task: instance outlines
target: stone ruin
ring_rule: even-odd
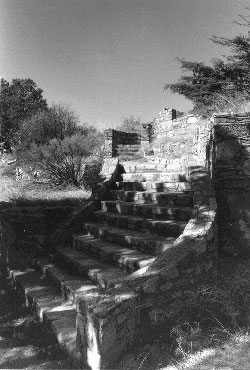
[[[12,283],[28,307],[34,310],[39,317],[51,327],[61,347],[71,358],[73,368],[88,368],[95,370],[117,368],[120,361],[133,346],[139,338],[149,336],[163,326],[167,331],[169,314],[179,306],[202,283],[215,281],[217,274],[218,253],[247,253],[250,234],[250,204],[247,200],[250,195],[250,115],[214,114],[211,120],[203,121],[196,117],[176,118],[176,110],[164,109],[151,124],[143,124],[137,133],[126,133],[111,129],[105,131],[105,157],[102,171],[103,181],[94,191],[88,203],[77,208],[73,212],[67,211],[63,223],[55,225],[53,230],[49,227],[48,218],[55,220],[52,210],[39,210],[41,216],[29,218],[30,213],[23,209],[18,211],[7,209],[1,211],[1,247],[6,257],[17,244],[24,245],[33,237],[33,246],[41,251],[32,268],[24,269],[14,268],[8,263],[9,273]],[[29,233],[24,233],[18,217],[22,212],[22,221]]]

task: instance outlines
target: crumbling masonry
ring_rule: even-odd
[[[115,368],[139,337],[152,334],[155,328],[165,325],[166,331],[169,314],[202,283],[215,281],[217,275],[218,235],[219,239],[219,251],[231,253],[242,253],[247,250],[250,230],[249,225],[249,207],[246,201],[250,193],[249,166],[250,116],[214,115],[211,121],[202,121],[194,117],[176,119],[174,110],[164,109],[151,124],[141,126],[137,133],[127,133],[111,130],[105,131],[105,158],[102,171],[103,181],[93,193],[88,204],[74,209],[55,233],[48,229],[47,222],[50,212],[37,219],[37,228],[35,218],[29,235],[40,250],[44,251],[44,257],[37,260],[32,268],[10,270],[11,281],[28,307],[33,308],[40,318],[51,326],[61,346],[71,358],[73,367],[88,368],[94,370]],[[9,217],[11,210],[1,212],[1,246],[6,256],[21,238],[24,245],[28,237],[14,228],[19,215]],[[22,210],[22,223],[29,213]],[[237,249],[234,240],[233,235],[237,238]]]

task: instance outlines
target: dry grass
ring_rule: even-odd
[[[188,303],[175,312],[172,330],[171,341],[165,341],[159,340],[147,345],[142,346],[128,356],[121,369],[138,370],[250,370],[250,364],[250,260],[247,256],[239,258],[228,258],[220,260],[220,279],[217,286],[205,287],[196,292]]]
[[[18,164],[14,163],[8,164],[8,159],[10,162],[11,156],[0,163],[0,202],[8,202],[13,203],[16,205],[24,206],[41,205],[68,205],[77,204],[84,200],[89,198],[91,192],[80,188],[72,187],[57,187],[47,182],[36,182],[32,179],[23,179],[16,182],[15,175],[15,170]]]

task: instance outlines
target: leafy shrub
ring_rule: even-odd
[[[214,103],[211,107],[212,112],[222,112],[243,113],[248,113],[250,110],[250,97],[243,93],[235,93],[234,96],[218,94],[216,97],[216,101]]]
[[[17,148],[21,154],[29,149],[32,143],[39,145],[49,144],[47,143],[53,139],[63,140],[65,137],[74,135],[78,132],[86,132],[86,126],[79,126],[79,120],[77,116],[69,107],[61,105],[54,105],[45,111],[45,110],[37,112],[32,116],[22,122],[22,126],[17,134],[17,140],[19,144]]]
[[[83,186],[86,188],[93,187],[99,180],[98,174],[100,172],[102,160],[102,152],[99,146],[99,143],[94,136],[90,135],[85,136],[77,134],[70,137],[66,137],[62,140],[56,139],[52,139],[48,144],[40,145],[33,143],[29,153],[34,162],[39,163],[41,167],[45,170],[49,178],[56,184],[72,184],[76,186]]]
[[[139,118],[136,119],[132,114],[130,117],[124,118],[122,120],[122,125],[116,128],[119,130],[125,132],[132,132],[130,133],[136,132],[134,133],[140,132],[141,128],[141,119]]]
[[[41,111],[24,121],[18,135],[18,144],[16,147],[16,152],[21,162],[38,169],[43,169],[54,184],[72,184],[76,186],[82,186],[89,188],[95,185],[99,180],[98,175],[100,171],[101,161],[101,148],[104,136],[93,127],[79,124],[79,120],[76,114],[66,106],[60,105],[54,105],[46,111]]]

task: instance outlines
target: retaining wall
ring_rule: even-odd
[[[35,258],[44,255],[48,252],[48,238],[57,228],[60,223],[70,214],[71,214],[75,206],[45,207],[20,207],[3,204],[2,203],[0,211],[0,246],[1,252],[7,265],[9,262],[14,251],[26,251]],[[18,264],[19,260],[15,262]],[[14,262],[12,261],[12,267]]]
[[[95,369],[105,369],[117,365],[119,360],[136,342],[139,337],[151,337],[154,331],[159,337],[159,330],[168,331],[168,322],[173,312],[177,312],[183,301],[191,296],[198,286],[215,281],[217,274],[217,235],[216,202],[215,195],[211,185],[210,175],[204,166],[197,164],[198,160],[196,157],[195,165],[186,159],[187,169],[187,175],[194,193],[194,209],[191,217],[183,233],[175,242],[171,248],[166,250],[157,260],[147,267],[139,269],[128,277],[119,290],[115,290],[114,294],[103,294],[101,289],[79,298],[77,304],[77,336],[78,348],[82,354],[83,363],[88,365]]]
[[[210,140],[210,155],[209,166],[211,167],[212,175],[218,206],[218,216],[219,240],[220,252],[228,254],[242,254],[250,252],[250,153],[250,115],[235,115],[228,113],[223,114],[215,114],[212,119],[213,123],[212,134]]]

